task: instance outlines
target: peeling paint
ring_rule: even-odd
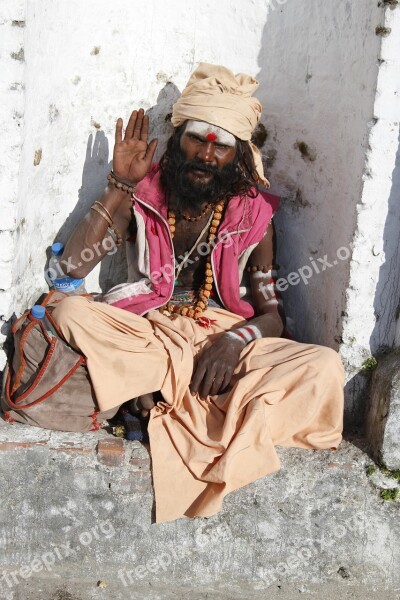
[[[264,164],[266,169],[268,170],[272,168],[276,160],[278,153],[277,149],[273,148],[269,148],[264,158],[263,163]]]
[[[375,30],[376,35],[384,37],[388,36],[391,32],[391,28],[390,28],[383,26],[377,26]]]
[[[315,150],[310,148],[310,147],[306,142],[298,140],[294,145],[293,148],[298,149],[302,157],[305,161],[313,162],[317,159],[317,154]]]
[[[268,131],[264,125],[264,124],[260,122],[255,129],[252,135],[251,141],[253,142],[256,147],[261,148],[264,144],[268,137]]]
[[[9,90],[14,91],[20,91],[25,89],[25,87],[24,83],[20,82],[15,82],[10,85]]]
[[[59,111],[55,104],[50,104],[48,113],[49,115],[49,120],[52,124],[59,116]]]
[[[24,61],[24,50],[23,48],[19,48],[21,49],[17,52],[12,52],[10,55],[12,59],[22,62]]]
[[[394,8],[398,6],[399,5],[399,1],[397,0],[383,0],[378,3],[378,7],[382,5],[386,7],[387,6],[391,8]]]
[[[42,157],[42,149],[40,148],[35,151],[34,158],[33,162],[34,166],[38,166],[40,164]]]

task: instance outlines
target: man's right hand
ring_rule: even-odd
[[[157,139],[153,139],[148,145],[147,141],[148,139],[149,117],[144,115],[144,111],[141,107],[138,111],[133,111],[131,115],[123,139],[123,122],[121,118],[118,118],[116,126],[114,151],[113,158],[113,170],[116,176],[128,183],[133,185],[142,180],[150,169],[153,158],[157,145]]]

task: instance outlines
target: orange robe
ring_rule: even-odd
[[[112,408],[136,396],[160,390],[164,400],[151,411],[149,427],[157,522],[168,521],[181,517],[210,516],[218,512],[226,494],[281,468],[274,445],[314,449],[337,448],[341,440],[343,421],[343,366],[336,352],[326,347],[302,343],[280,338],[262,338],[244,346],[228,392],[203,400],[190,394],[189,387],[196,355],[217,336],[244,319],[223,309],[208,309],[204,315],[216,321],[208,330],[203,328],[190,318],[181,316],[171,319],[157,311],[151,311],[144,317],[83,297],[68,297],[52,312],[67,341],[87,357],[87,366],[101,411]]]

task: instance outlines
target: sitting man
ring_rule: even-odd
[[[87,366],[100,409],[107,410],[134,398],[134,410],[143,415],[150,411],[148,428],[151,446],[157,522],[185,516],[209,516],[219,511],[224,495],[281,467],[273,445],[320,449],[336,448],[341,440],[343,409],[343,368],[336,352],[328,348],[282,339],[283,326],[272,280],[274,235],[271,219],[277,207],[277,198],[266,192],[260,156],[249,140],[261,114],[261,105],[252,95],[258,84],[250,75],[235,75],[228,69],[203,63],[192,75],[182,95],[173,108],[172,123],[176,127],[159,164],[151,166],[157,142],[148,142],[149,121],[141,109],[132,113],[125,131],[121,119],[117,120],[112,170],[109,186],[75,230],[64,249],[63,264],[78,265],[83,250],[98,247],[110,234],[118,244],[127,236],[128,283],[114,287],[100,302],[83,296],[65,298],[52,314],[68,342],[87,357]],[[69,271],[73,277],[84,277],[104,255],[105,253]],[[159,393],[156,406],[151,396]]]

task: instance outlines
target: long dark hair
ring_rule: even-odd
[[[236,167],[236,175],[231,183],[229,187],[229,192],[224,196],[227,200],[237,195],[255,198],[257,194],[257,184],[259,180],[255,165],[252,151],[249,143],[236,138],[236,156],[234,160]],[[161,181],[164,187],[168,187],[169,176],[170,172],[174,170],[175,157],[180,154],[180,141],[186,125],[186,121],[175,129],[168,141],[166,150],[160,159]]]

